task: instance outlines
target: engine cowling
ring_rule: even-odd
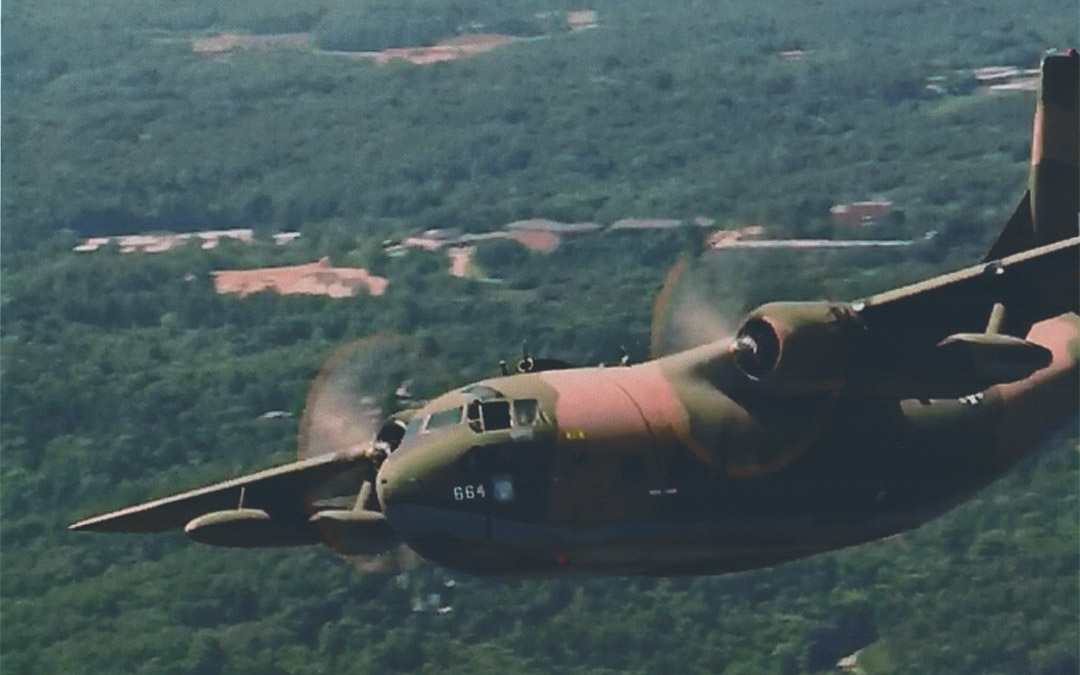
[[[725,339],[662,359],[660,365],[677,392],[687,416],[689,430],[682,441],[704,460],[732,476],[753,477],[777,471],[805,452],[826,423],[847,381],[849,356],[860,348],[861,325],[848,307],[825,302],[769,303],[750,313],[732,339]]]
[[[285,520],[275,519],[262,509],[238,507],[240,508],[210,512],[197,517],[188,522],[184,528],[185,534],[194,541],[213,546],[240,548],[253,548],[309,545],[320,543],[319,533],[310,523],[293,519]]]
[[[850,350],[854,333],[858,330],[857,320],[847,306],[824,302],[778,302],[764,305],[750,314],[740,327],[730,348],[737,368],[743,377],[755,386],[777,393],[807,393],[825,391],[838,391],[844,382],[846,373],[846,357]]]

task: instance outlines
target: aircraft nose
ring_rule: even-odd
[[[414,447],[402,452],[392,454],[381,467],[377,479],[377,494],[382,510],[395,534],[411,545],[430,540],[480,540],[486,536],[487,521],[483,498],[482,478],[473,474],[462,460],[463,450],[452,444],[434,444],[429,446]]]
[[[419,485],[425,477],[426,471],[414,460],[410,461],[405,454],[396,454],[390,456],[383,464],[378,472],[376,484],[376,492],[379,502],[384,513],[391,509],[393,505],[404,502],[415,501],[421,491]]]

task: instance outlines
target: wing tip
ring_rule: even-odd
[[[123,514],[114,512],[104,514],[83,519],[70,524],[67,529],[74,532],[85,531],[123,531],[121,530],[113,530],[107,525],[110,521],[114,522],[118,516]]]

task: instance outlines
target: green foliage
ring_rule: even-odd
[[[474,262],[489,275],[500,278],[513,273],[528,261],[529,255],[526,249],[516,242],[509,240],[495,240],[478,243],[474,257]]]
[[[448,278],[442,254],[383,255],[381,241],[434,226],[482,232],[531,216],[606,224],[627,217],[715,218],[724,227],[762,221],[774,235],[918,237],[935,228],[937,238],[902,251],[722,254],[701,267],[702,288],[733,313],[775,298],[855,297],[968,263],[981,255],[1022,194],[1033,98],[980,98],[959,84],[933,100],[919,86],[927,77],[999,62],[1032,67],[1043,48],[1075,43],[1075,6],[1058,1],[984,3],[979,9],[945,3],[850,0],[814,5],[597,0],[600,28],[571,35],[536,12],[579,8],[575,2],[329,1],[310,9],[279,1],[99,0],[74,6],[19,0],[7,3],[3,26],[2,201],[0,322],[0,566],[0,660],[10,673],[193,672],[263,673],[354,672],[798,672],[832,666],[838,656],[860,647],[864,672],[1075,673],[1077,664],[1078,470],[1075,430],[958,509],[903,537],[752,573],[705,579],[456,580],[450,615],[412,611],[412,599],[443,592],[448,571],[410,564],[402,574],[356,571],[322,550],[240,552],[204,549],[175,536],[86,536],[65,531],[78,517],[292,459],[298,414],[318,365],[346,341],[382,331],[408,333],[428,367],[412,384],[421,398],[491,373],[526,340],[534,353],[587,364],[647,354],[650,302],[679,251],[697,249],[698,230],[570,237],[552,254],[534,254],[506,241],[481,244],[477,261],[503,284]],[[208,31],[310,32],[323,49],[365,49],[451,38],[477,21],[484,31],[543,37],[436,67],[383,66],[285,47],[196,56],[187,40]],[[311,261],[326,254],[337,264],[365,266],[392,279],[385,296],[344,300],[259,294],[243,299],[214,295],[210,271]],[[158,256],[70,252],[82,235],[232,225],[303,232],[289,247],[226,245],[209,252],[190,246]],[[830,204],[879,194],[892,198],[904,216],[856,233],[827,220]],[[801,62],[784,61],[779,50],[812,50]],[[293,418],[259,419],[273,409]]]
[[[414,0],[407,4],[384,2],[367,3],[359,10],[346,6],[345,10],[328,11],[314,28],[314,40],[320,48],[333,51],[378,51],[389,48],[426,46],[464,32],[502,33],[520,37],[536,36],[551,24],[537,19],[528,8],[533,4],[540,8],[540,3],[517,2],[512,4],[483,2],[475,0],[458,0],[451,2],[440,0]],[[550,10],[550,5],[543,7]]]

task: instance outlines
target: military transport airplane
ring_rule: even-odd
[[[313,436],[348,432],[349,418],[339,428],[319,429],[314,409],[356,409],[314,392],[301,423],[302,460],[76,522],[71,530],[146,532],[180,528],[197,543],[239,547],[325,545],[345,555],[377,553],[404,544],[437,564],[482,573],[715,574],[760,567],[880,538],[914,527],[947,510],[1003,473],[1056,426],[1077,416],[1080,331],[1078,204],[1078,57],[1075,51],[1045,58],[1036,109],[1028,191],[984,260],[972,267],[852,302],[771,302],[749,313],[734,335],[636,365],[572,368],[561,362],[526,358],[518,371],[472,384],[390,417],[372,439],[349,445],[315,442]]]

